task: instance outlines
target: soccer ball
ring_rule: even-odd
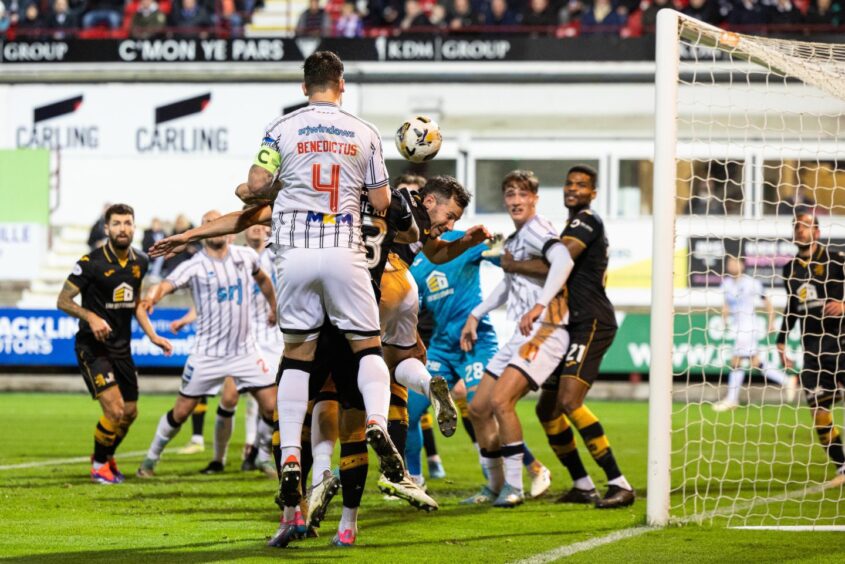
[[[442,138],[438,124],[426,116],[415,116],[405,121],[397,131],[395,139],[397,149],[404,158],[415,163],[419,163],[433,159],[437,155],[442,143]]]

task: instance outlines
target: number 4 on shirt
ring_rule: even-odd
[[[330,208],[332,212],[337,212],[340,176],[340,165],[336,164],[331,165],[330,174],[330,180],[328,184],[323,184],[321,165],[317,163],[312,165],[312,186],[316,191],[329,193],[330,197]]]

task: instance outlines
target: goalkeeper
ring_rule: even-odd
[[[812,213],[804,212],[796,215],[794,222],[794,241],[798,249],[797,256],[784,266],[783,275],[785,281],[788,299],[777,344],[785,370],[792,367],[792,362],[787,355],[785,345],[787,334],[800,321],[803,353],[803,365],[800,375],[800,381],[813,416],[815,428],[821,444],[836,467],[838,475],[845,477],[845,455],[839,429],[834,426],[832,410],[838,387],[845,383],[842,368],[844,359],[843,344],[845,337],[845,303],[843,297],[845,278],[843,253],[832,252],[820,242],[818,219]]]

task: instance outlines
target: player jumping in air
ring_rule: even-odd
[[[136,369],[131,354],[131,322],[133,313],[150,341],[169,355],[173,351],[170,342],[157,335],[140,300],[142,280],[150,263],[145,255],[131,248],[135,229],[133,209],[128,205],[116,204],[109,207],[104,214],[108,242],[80,259],[73,268],[58,297],[57,308],[80,320],[75,346],[79,367],[92,398],[99,401],[103,413],[95,428],[91,475],[92,481],[102,484],[122,483],[125,477],[119,471],[113,455],[137,417],[138,386]],[[75,303],[74,297],[82,294],[81,306]]]
[[[480,320],[487,313],[507,302],[509,318],[519,322],[518,328],[509,341],[489,362],[469,408],[489,483],[480,492],[463,502],[473,504],[492,503],[496,507],[514,507],[524,502],[522,475],[524,451],[522,427],[515,409],[516,402],[530,390],[536,390],[550,377],[566,351],[569,340],[565,327],[568,317],[567,306],[563,288],[573,264],[566,247],[561,244],[551,223],[536,213],[539,182],[532,172],[517,170],[506,175],[501,185],[505,207],[517,230],[505,241],[505,248],[517,260],[544,259],[551,264],[545,282],[535,277],[509,272],[486,300],[475,308],[468,317],[461,333],[461,348],[466,352],[472,351],[478,339],[477,330]]]
[[[845,271],[843,267],[845,254],[831,251],[819,242],[820,234],[817,217],[810,213],[800,213],[794,219],[794,241],[798,248],[797,256],[784,266],[783,273],[788,299],[777,343],[784,367],[788,370],[794,365],[786,353],[786,337],[796,323],[800,323],[803,363],[799,378],[808,404],[812,412],[815,428],[821,443],[831,461],[835,464],[838,480],[845,481],[845,457],[840,431],[834,424],[832,410],[837,393],[845,383],[845,376],[842,371],[843,359],[842,339],[845,334]]]
[[[566,295],[570,308],[568,325],[570,344],[554,374],[542,387],[537,414],[546,432],[550,445],[573,479],[573,488],[557,501],[567,503],[594,503],[597,508],[612,508],[628,506],[634,502],[634,490],[619,469],[601,423],[583,401],[597,377],[602,359],[612,343],[617,330],[614,309],[605,292],[608,258],[608,242],[603,222],[589,207],[596,196],[597,172],[591,167],[579,164],[568,171],[564,188],[564,203],[570,213],[560,239],[576,262],[566,284]],[[608,482],[608,489],[604,498],[599,499],[593,483],[579,457],[570,422],[577,428],[595,461],[605,472]],[[548,269],[540,260],[520,262],[518,257],[502,257],[502,267],[508,272],[539,275]]]
[[[742,364],[747,362],[749,370],[756,368],[761,370],[766,379],[786,388],[786,401],[790,402],[794,400],[796,385],[795,378],[789,378],[782,371],[766,365],[760,358],[757,345],[758,341],[756,326],[756,305],[758,300],[763,302],[767,312],[769,333],[775,332],[775,314],[773,304],[765,295],[761,282],[744,273],[744,264],[738,257],[728,256],[725,261],[726,275],[721,283],[724,297],[722,316],[726,326],[736,335],[731,361],[731,370],[729,374],[727,395],[723,400],[713,405],[713,410],[719,412],[735,409],[739,404],[740,390],[745,378],[745,369]]]

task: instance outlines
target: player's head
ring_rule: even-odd
[[[426,185],[426,180],[423,176],[411,173],[404,173],[397,178],[395,182],[396,190],[404,188],[412,192],[418,192]]]
[[[213,250],[222,250],[228,245],[229,237],[224,235],[224,236],[213,237],[202,240],[204,245]],[[203,214],[201,223],[205,224],[215,220],[221,217],[221,213],[216,210],[211,210]]]
[[[572,166],[568,171],[564,187],[564,204],[567,209],[580,209],[589,206],[596,196],[596,190],[597,172],[593,167],[583,164]]]
[[[522,225],[536,214],[536,207],[539,197],[539,180],[533,172],[528,170],[515,170],[508,173],[502,181],[502,190],[505,208],[515,224]]]
[[[470,194],[466,190],[454,177],[443,175],[433,177],[427,180],[420,191],[423,204],[427,211],[431,222],[430,236],[434,238],[438,237],[445,232],[452,230],[456,221],[460,219],[471,198]]]
[[[339,96],[345,91],[345,82],[343,78],[344,66],[340,58],[334,53],[330,51],[316,51],[305,60],[303,68],[304,72],[303,89],[304,94],[309,97],[319,94],[326,94]]]
[[[135,228],[134,219],[134,210],[131,206],[124,204],[112,204],[105,210],[104,217],[106,230],[111,246],[115,249],[124,250],[130,247],[134,237]]]
[[[808,211],[804,211],[796,214],[793,224],[794,241],[797,246],[805,249],[813,245],[820,238],[820,234],[818,220],[814,213]]]
[[[741,275],[744,270],[744,263],[742,259],[736,256],[732,255],[727,255],[725,262],[725,269],[728,274],[733,277],[737,277]]]
[[[269,235],[270,229],[269,227],[261,224],[251,226],[244,231],[246,242],[248,246],[257,251],[259,251],[264,245]]]

